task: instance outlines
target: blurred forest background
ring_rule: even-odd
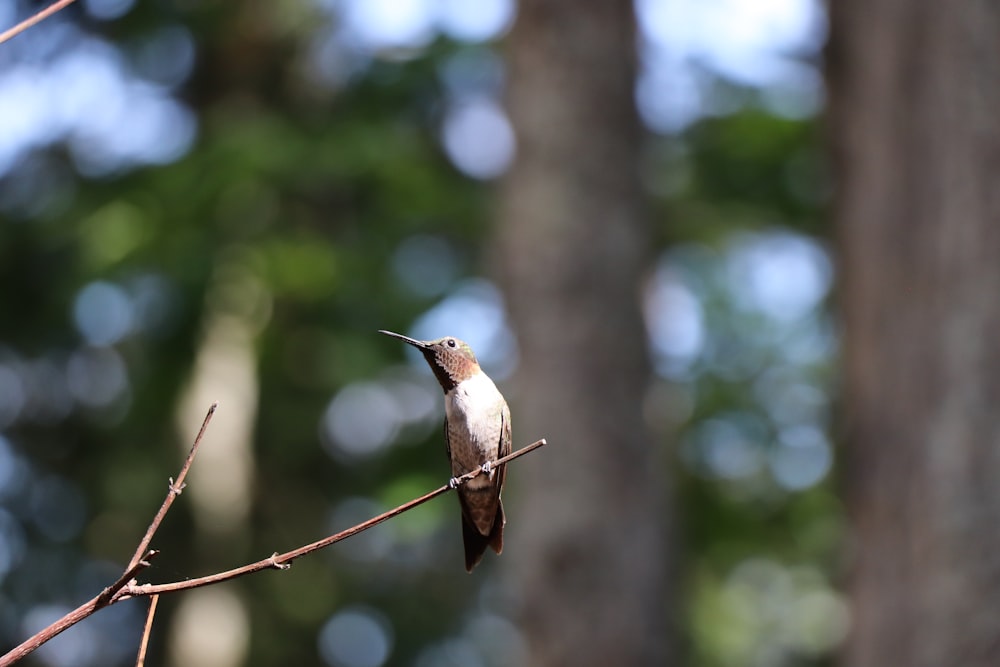
[[[512,405],[515,449],[543,436],[551,444],[509,467],[507,549],[468,576],[462,571],[457,502],[443,498],[277,572],[161,599],[148,664],[463,667],[680,664],[701,667],[828,666],[845,647],[848,664],[995,664],[1000,608],[980,605],[1000,584],[983,526],[1000,517],[990,474],[997,466],[997,353],[997,198],[987,193],[996,154],[997,15],[983,2],[957,12],[915,3],[842,1],[827,10],[818,0],[646,0],[582,3],[565,0],[208,0],[81,0],[0,48],[0,648],[10,648],[114,581],[138,542],[212,400],[221,404],[185,490],[152,544],[163,552],[141,581],[172,581],[230,568],[317,539],[434,488],[446,478],[440,390],[419,356],[374,331],[385,327],[423,339],[453,334],[468,341]],[[100,612],[33,654],[27,663],[73,667],[133,664],[146,605],[134,600]],[[9,26],[47,3],[18,0],[0,4],[0,26]],[[834,441],[846,444],[847,466],[835,466]],[[820,62],[829,36],[829,88]],[[833,316],[834,282],[846,307]]]

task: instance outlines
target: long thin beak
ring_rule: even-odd
[[[379,333],[399,339],[411,345],[420,349],[427,349],[427,344],[422,341],[415,339],[393,332],[385,330],[378,330]]]

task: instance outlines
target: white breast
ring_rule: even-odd
[[[485,373],[480,373],[460,383],[446,395],[445,405],[453,460],[453,464],[459,464],[463,471],[496,457],[502,425],[502,408],[504,399],[490,378]]]

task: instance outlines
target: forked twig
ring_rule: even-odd
[[[112,585],[93,598],[54,623],[41,630],[4,655],[0,657],[0,667],[6,667],[16,662],[68,628],[102,608],[114,603],[123,598],[123,593],[132,586],[136,575],[142,570],[149,566],[149,560],[159,552],[149,550],[148,546],[177,495],[182,491],[184,479],[189,471],[208,425],[218,406],[218,402],[214,402],[210,407],[175,482],[171,479],[166,497],[146,532],[124,572]]]
[[[150,550],[145,553],[144,557],[134,564],[129,566],[116,582],[104,589],[98,597],[98,606],[102,606],[110,603],[125,586],[133,582],[139,572],[150,566],[150,562],[159,552],[155,550]]]

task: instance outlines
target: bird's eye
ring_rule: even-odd
[[[448,339],[447,341],[447,345],[452,348],[456,348],[456,341],[453,339]]]

